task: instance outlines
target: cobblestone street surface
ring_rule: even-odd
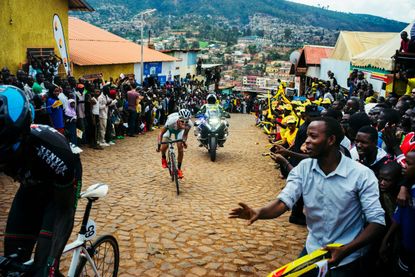
[[[206,149],[200,149],[191,129],[183,166],[184,178],[181,184],[181,193],[177,197],[174,183],[170,181],[167,170],[161,168],[160,154],[155,152],[158,130],[133,138],[127,138],[101,151],[92,150],[85,147],[82,157],[84,171],[83,180],[83,189],[94,183],[100,182],[107,183],[110,187],[109,194],[95,203],[91,216],[98,225],[98,235],[109,234],[116,236],[120,246],[120,276],[263,276],[280,266],[295,259],[302,249],[306,234],[306,228],[288,223],[288,212],[277,220],[259,221],[248,227],[245,221],[228,219],[228,213],[232,208],[236,208],[239,202],[244,202],[253,207],[260,207],[276,197],[285,183],[278,178],[279,174],[268,157],[260,156],[266,149],[267,141],[265,136],[254,124],[254,118],[250,115],[232,114],[230,120],[230,136],[224,147],[218,150],[216,162],[211,162]],[[10,205],[18,185],[10,179],[0,175],[0,233],[3,234]],[[85,203],[82,199],[76,217],[76,224],[72,238],[76,236]],[[0,236],[0,255],[3,248],[3,236]]]

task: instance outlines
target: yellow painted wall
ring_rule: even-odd
[[[58,14],[61,19],[68,51],[69,53],[68,36],[68,0],[0,0],[0,67],[7,66],[14,75],[19,67],[26,62],[26,56],[27,48],[55,48],[55,54],[59,55],[53,33],[52,23],[54,14]]]
[[[115,65],[101,65],[83,66],[73,65],[73,75],[77,78],[90,74],[97,74],[102,73],[103,75],[103,79],[108,81],[111,76],[114,80],[118,78],[121,73],[126,74],[133,74],[134,72],[134,64],[117,64]]]

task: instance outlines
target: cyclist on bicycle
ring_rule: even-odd
[[[33,108],[26,99],[24,92],[14,86],[0,86],[0,170],[21,184],[13,201],[9,214],[4,237],[4,255],[20,254],[18,262],[24,262],[30,259],[35,243],[37,244],[34,256],[34,263],[31,269],[30,276],[54,276],[58,269],[60,256],[71,233],[75,213],[77,196],[81,188],[81,182],[82,168],[79,155],[73,153],[65,137],[53,128],[42,125],[31,125],[34,115]]]
[[[191,112],[187,109],[182,109],[178,111],[180,112],[173,113],[169,115],[163,128],[162,128],[158,137],[158,144],[157,153],[161,150],[162,154],[162,167],[167,168],[166,152],[168,147],[168,144],[161,144],[161,141],[166,142],[174,133],[175,139],[179,140],[182,139],[183,141],[177,143],[178,151],[178,177],[183,179],[183,173],[181,169],[184,153],[183,148],[187,148],[186,142],[189,131],[193,125],[192,121],[190,120],[191,116]]]

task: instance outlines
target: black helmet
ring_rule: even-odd
[[[32,106],[28,101],[23,91],[16,87],[8,85],[1,85],[0,88],[0,150],[10,147],[19,141],[22,136],[30,132],[30,126],[34,117],[34,111]]]

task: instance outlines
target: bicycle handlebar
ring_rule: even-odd
[[[183,142],[183,139],[178,139],[176,140],[169,140],[165,142],[160,142],[160,144],[168,144],[172,143]]]

